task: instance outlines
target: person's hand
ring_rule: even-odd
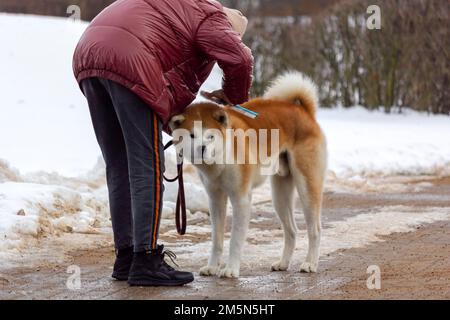
[[[233,105],[225,94],[223,90],[224,89],[222,89],[211,92],[202,91],[200,92],[201,96],[202,96],[207,99],[222,105]]]

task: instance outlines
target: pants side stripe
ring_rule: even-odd
[[[155,193],[156,191],[155,200],[155,206],[154,204],[155,211],[153,216],[154,218],[152,238],[152,248],[156,250],[157,242],[157,236],[159,224],[159,220],[161,197],[161,185],[160,158],[159,141],[158,120],[157,116],[154,112],[153,119],[153,125],[154,133],[153,131],[154,141],[154,146],[155,168]]]

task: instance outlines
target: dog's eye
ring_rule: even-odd
[[[206,138],[211,141],[214,140],[215,136],[214,138],[214,135],[210,135]]]
[[[195,137],[193,133],[191,133],[190,136],[193,140]]]

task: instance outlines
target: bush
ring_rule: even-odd
[[[450,67],[449,50],[450,46],[449,23],[449,2],[439,0],[382,0],[377,2],[381,9],[382,23],[382,30],[370,30],[366,28],[367,8],[374,1],[366,0],[347,0],[339,3],[312,20],[304,17],[284,18],[253,18],[245,39],[255,54],[255,84],[253,90],[253,95],[261,95],[268,82],[281,72],[290,69],[298,69],[310,75],[320,87],[320,102],[323,107],[362,105],[370,109],[382,108],[390,113],[395,105],[401,111],[404,107],[435,113],[450,114],[449,79]]]

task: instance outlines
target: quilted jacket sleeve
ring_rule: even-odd
[[[249,97],[249,91],[252,83],[253,61],[253,57],[250,49],[244,45],[238,34],[233,30],[229,21],[224,12],[217,12],[208,17],[202,22],[197,31],[196,40],[196,44],[201,51],[211,59],[216,61],[224,73],[222,88],[230,101],[235,104],[239,104],[247,101]]]

